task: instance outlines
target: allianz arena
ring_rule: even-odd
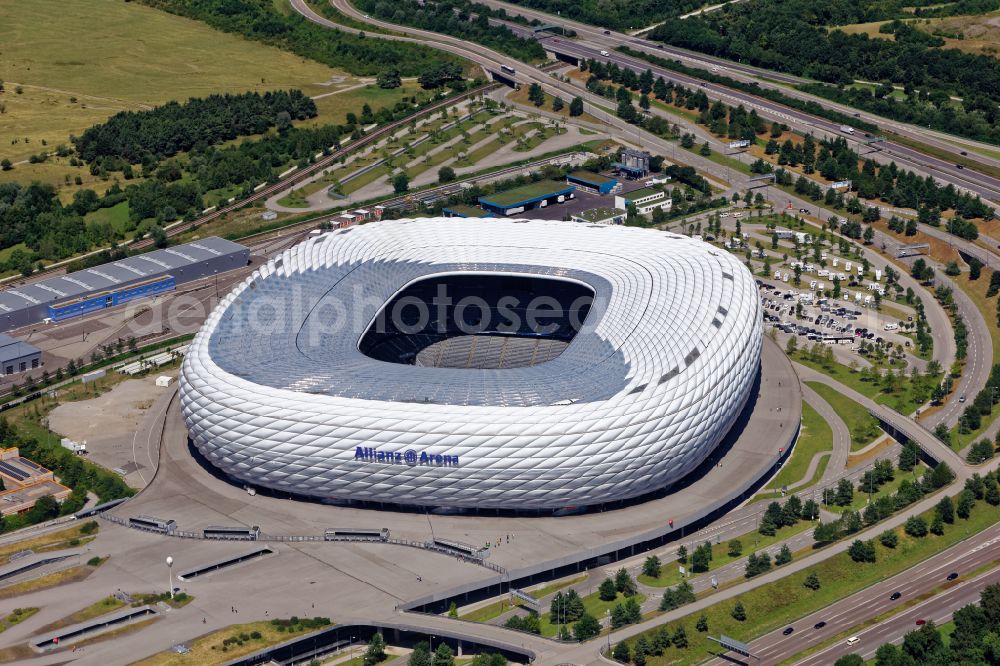
[[[738,259],[707,244],[668,232],[552,221],[435,218],[380,222],[315,236],[262,266],[221,301],[191,344],[180,377],[181,408],[193,444],[205,458],[235,482],[324,500],[408,506],[541,511],[608,504],[668,489],[702,464],[722,441],[747,402],[759,370],[763,329],[755,280]]]

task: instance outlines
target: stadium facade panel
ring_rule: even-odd
[[[598,505],[638,497],[674,484],[698,467],[722,441],[747,401],[759,369],[762,332],[759,299],[753,277],[735,257],[704,243],[667,232],[566,222],[437,218],[381,222],[314,237],[262,266],[223,299],[191,344],[180,377],[181,407],[193,443],[206,459],[232,478],[251,485],[318,498],[418,506],[542,510]]]

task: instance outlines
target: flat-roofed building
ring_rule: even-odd
[[[619,209],[601,207],[584,211],[571,215],[571,220],[575,222],[584,223],[608,225],[619,225],[624,224],[626,217],[626,212]]]
[[[57,481],[52,471],[20,456],[18,448],[0,449],[0,476],[6,489],[0,493],[0,515],[6,516],[21,513],[30,510],[38,499],[44,496],[52,496],[56,501],[61,502],[71,495],[71,490]]]
[[[484,210],[503,216],[515,215],[533,209],[564,202],[575,197],[575,186],[552,180],[542,180],[501,192],[479,198],[479,202]]]
[[[135,255],[114,262],[0,291],[0,332],[44,321],[60,321],[172,290],[178,285],[246,266],[249,260],[249,248],[218,237],[209,237],[185,244]]]
[[[38,348],[28,343],[22,341],[0,332],[0,375],[10,375],[38,368],[42,365],[41,352]]]
[[[656,209],[669,210],[672,205],[672,200],[665,191],[657,187],[647,187],[615,196],[615,207],[626,211],[629,205],[635,205],[639,214],[648,214]]]
[[[474,218],[479,218],[494,217],[493,213],[490,213],[478,207],[465,204],[457,204],[446,207],[442,209],[442,216],[447,217]]]
[[[566,177],[567,183],[574,185],[581,189],[595,193],[605,195],[615,192],[620,189],[620,185],[617,179],[594,172],[584,170],[580,170],[569,173]]]

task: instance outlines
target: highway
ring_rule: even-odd
[[[796,621],[790,625],[795,631],[786,637],[783,626],[749,643],[762,664],[777,664],[789,659],[821,642],[825,642],[873,618],[912,605],[898,615],[855,634],[863,640],[852,647],[846,646],[846,637],[796,663],[811,666],[829,665],[845,654],[855,652],[869,659],[880,644],[900,639],[904,633],[917,628],[916,619],[932,619],[936,622],[949,618],[952,611],[976,600],[983,586],[1000,581],[1000,568],[994,568],[980,575],[969,575],[982,567],[996,564],[998,556],[996,548],[1000,541],[1000,524],[991,527],[970,540],[961,542],[904,572],[875,584]],[[707,662],[714,666],[733,663],[728,659],[718,658]],[[960,574],[958,581],[949,582],[945,579],[952,572]],[[914,600],[925,594],[934,595],[914,606]],[[895,601],[889,597],[898,590],[902,596]],[[827,624],[818,630],[813,627],[821,621]],[[946,588],[942,593],[932,594],[941,588]]]
[[[952,153],[956,158],[960,157],[960,151],[970,146],[992,147],[980,142],[956,137],[895,121],[796,90],[789,86],[806,81],[800,77],[763,69],[632,36],[618,31],[608,30],[499,0],[483,0],[484,4],[496,9],[504,9],[508,14],[572,29],[577,33],[576,42],[599,54],[600,50],[612,51],[620,46],[625,46],[657,56],[680,60],[686,65],[708,70],[718,68],[720,75],[778,90],[788,96],[817,103],[825,107],[892,131],[900,135]],[[934,168],[960,179],[964,174],[952,163],[935,158],[898,144],[891,144],[891,151],[908,160],[916,160],[919,165],[932,164]],[[1000,166],[1000,160],[989,156],[975,154],[974,160],[992,166]],[[836,134],[838,124],[801,114],[808,117]],[[790,114],[798,112],[765,100],[760,100],[775,112],[780,110]],[[720,86],[705,84],[706,91],[721,90]],[[995,192],[1000,180],[988,178]],[[622,64],[618,59],[622,54],[612,53],[611,59]],[[680,77],[698,85],[701,81],[688,77]],[[767,80],[782,82],[783,86],[775,85]],[[645,61],[632,61],[642,63],[644,67],[649,66]],[[560,42],[564,47],[567,41],[561,38]]]

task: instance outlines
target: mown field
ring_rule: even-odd
[[[206,25],[140,5],[113,0],[76,0],[70,3],[51,0],[5,3],[0,29],[0,76],[7,90],[0,98],[5,110],[0,116],[0,157],[17,162],[56,146],[120,110],[146,108],[174,99],[179,100],[216,93],[298,88],[313,96],[359,83],[343,72],[281,50],[212,29]],[[33,177],[61,183],[63,170],[49,165],[25,165],[0,174],[0,180],[29,180]],[[88,176],[85,170],[72,170]]]

